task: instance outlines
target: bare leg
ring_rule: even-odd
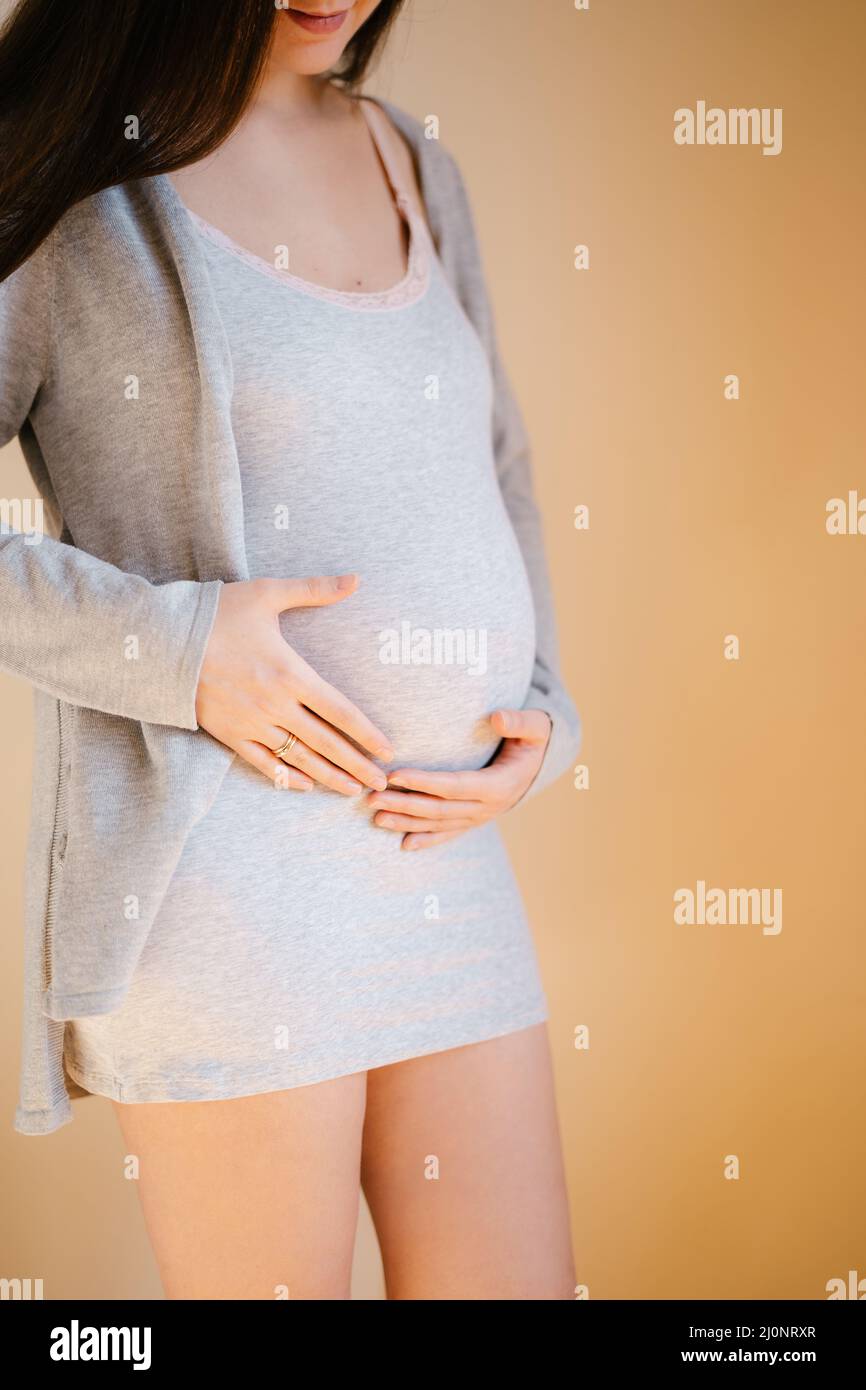
[[[560,1300],[573,1298],[575,1281],[569,1234],[569,1221],[546,1027],[541,1025],[511,1035],[369,1071],[361,1178],[381,1243],[389,1298],[423,1300]]]
[[[315,1085],[228,1101],[114,1105],[128,1151],[140,1158],[140,1198],[166,1295],[170,1299],[276,1299],[285,1285],[292,1300],[348,1299],[360,1187],[360,1158],[367,1075],[362,1073]]]

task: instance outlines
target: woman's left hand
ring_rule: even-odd
[[[498,816],[516,804],[534,780],[543,760],[552,727],[548,713],[537,709],[495,711],[489,722],[504,741],[494,760],[480,771],[434,772],[403,768],[388,774],[389,789],[372,793],[368,799],[377,826],[404,833],[401,849],[414,850],[441,844]]]

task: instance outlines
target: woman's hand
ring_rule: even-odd
[[[202,664],[196,698],[198,725],[280,786],[307,791],[317,782],[351,796],[366,787],[386,788],[386,775],[354,746],[356,742],[386,763],[394,757],[386,736],[342,694],[321,678],[283,638],[279,624],[279,613],[292,608],[329,605],[348,597],[358,587],[356,574],[302,579],[259,579],[223,585],[218,610]],[[298,738],[283,761],[272,752],[283,745],[289,732]]]
[[[368,799],[376,825],[404,833],[401,849],[415,850],[443,843],[474,827],[479,826],[508,810],[524,795],[541,767],[552,727],[550,717],[542,710],[498,710],[491,717],[490,723],[504,741],[494,760],[482,770],[463,772],[429,772],[403,768],[388,775],[388,791],[376,791]]]

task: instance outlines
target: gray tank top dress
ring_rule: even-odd
[[[486,352],[446,278],[423,218],[401,187],[377,124],[385,116],[369,102],[359,102],[409,235],[408,269],[399,284],[383,292],[357,293],[321,288],[259,259],[189,212],[198,229],[233,359],[233,421],[242,480],[245,536],[250,576],[273,578],[358,572],[358,592],[331,608],[295,610],[281,615],[282,634],[321,675],[355,702],[393,741],[395,766],[461,770],[484,767],[499,744],[487,718],[496,707],[522,707],[528,695],[535,651],[533,603],[522,556],[499,490],[492,446],[492,385]],[[364,794],[351,798],[321,787],[302,793],[277,789],[260,773],[236,758],[209,813],[192,828],[123,1004],[110,1014],[66,1023],[65,1070],[84,1090],[125,1102],[213,1100],[294,1088],[503,1035],[545,1021],[547,1005],[521,900],[497,826],[493,822],[436,847],[405,853],[400,833],[375,826]]]

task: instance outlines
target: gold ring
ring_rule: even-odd
[[[274,750],[274,755],[280,759],[284,759],[286,754],[289,752],[297,741],[297,735],[293,733],[289,733],[285,741],[278,749]]]

